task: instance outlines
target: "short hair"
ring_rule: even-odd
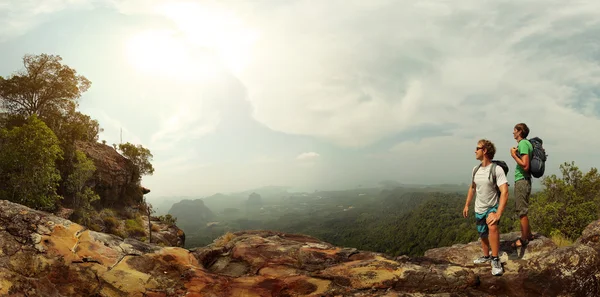
[[[521,132],[521,137],[523,138],[527,138],[529,134],[530,131],[528,127],[525,123],[519,123],[515,125],[514,129]]]
[[[486,155],[490,160],[494,158],[496,150],[495,145],[490,141],[486,139],[482,139],[480,140],[479,140],[478,144],[481,144],[482,148],[486,151]]]

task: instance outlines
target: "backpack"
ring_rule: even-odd
[[[498,186],[497,185],[496,166],[500,166],[503,170],[506,176],[507,173],[508,175],[509,168],[507,164],[503,161],[499,160],[492,160],[490,172],[488,179],[491,177],[492,182],[498,193],[500,194],[500,191]],[[472,181],[472,185],[475,186],[474,179],[475,175],[481,166],[481,162],[475,169],[473,173]]]
[[[547,155],[543,146],[543,141],[538,136],[533,138],[529,140],[533,147],[532,157],[530,155],[530,165],[529,170],[531,175],[536,178],[540,178],[544,175],[545,167],[545,162],[547,159]]]

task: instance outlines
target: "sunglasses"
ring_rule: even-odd
[[[476,151],[479,150],[483,149],[483,147],[476,147]]]

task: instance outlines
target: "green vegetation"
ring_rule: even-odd
[[[269,195],[261,194],[263,202],[261,208],[246,208],[247,201],[240,201],[240,209],[235,208],[231,203],[215,212],[217,216],[212,223],[204,221],[193,226],[189,225],[181,226],[186,232],[186,246],[191,247],[205,245],[224,233],[251,229],[265,229],[293,233],[307,234],[336,245],[388,253],[394,255],[420,255],[429,248],[473,241],[477,239],[473,212],[468,219],[462,217],[462,208],[465,200],[467,187],[462,187],[463,193],[455,191],[456,187],[446,188],[435,187],[421,188],[401,188],[385,189],[379,188],[292,194],[285,192],[273,193]],[[501,227],[503,231],[512,229],[516,221],[509,214],[502,217]],[[237,201],[238,197],[219,197],[223,200]],[[512,206],[508,206],[507,212],[512,212]],[[207,206],[212,203],[206,201]]]
[[[58,139],[46,125],[34,115],[30,117],[21,127],[4,128],[0,129],[0,198],[25,205],[32,208],[48,210],[53,210],[56,206],[57,201],[61,198],[56,192],[61,177],[55,166],[55,162],[62,157],[62,152],[58,144]]]
[[[164,223],[168,225],[175,225],[177,221],[177,218],[172,216],[171,214],[166,214],[168,215],[162,215],[158,217],[159,220]]]
[[[125,157],[132,161],[134,167],[135,177],[136,181],[140,179],[142,175],[153,175],[154,169],[150,162],[153,157],[149,150],[140,145],[135,145],[128,142],[123,144],[119,144],[118,148]]]
[[[537,231],[543,234],[563,237],[568,240],[573,241],[580,236],[584,228],[592,221],[597,219],[600,212],[600,175],[596,168],[591,168],[591,170],[585,174],[573,163],[565,163],[560,166],[562,178],[552,175],[544,178],[542,182],[544,186],[543,190],[532,197],[530,209],[530,219],[533,230]]]
[[[129,236],[144,236],[146,233],[142,225],[140,217],[135,219],[129,219],[125,221],[125,230]]]
[[[204,246],[223,234],[244,230],[263,229],[310,235],[335,245],[387,253],[391,255],[401,255],[420,256],[428,249],[460,243],[468,243],[478,239],[472,207],[468,218],[463,218],[461,213],[466,197],[467,186],[459,188],[449,185],[430,187],[399,187],[392,189],[380,188],[293,194],[284,191],[264,193],[259,190],[249,196],[245,193],[227,195],[219,194],[202,200],[214,213],[213,221],[203,220],[192,226],[188,217],[182,218],[189,223],[181,226],[186,232],[186,247]],[[560,246],[570,245],[588,224],[597,219],[600,213],[600,175],[595,168],[584,174],[572,163],[561,164],[562,178],[552,175],[542,178],[543,189],[531,196],[529,216],[533,231],[552,239]],[[513,193],[511,188],[508,204],[500,223],[501,233],[520,232],[519,222],[515,214]],[[250,201],[255,201],[259,193],[262,201],[260,207],[247,207]]]
[[[99,195],[94,192],[90,187],[86,185],[87,181],[90,180],[96,169],[92,161],[87,158],[85,154],[79,151],[75,151],[74,162],[72,163],[73,171],[67,178],[64,184],[66,194],[73,198],[71,202],[73,208],[76,209],[77,214],[85,225],[90,225],[90,218],[95,210],[92,206],[92,203],[100,199]]]
[[[94,161],[76,147],[81,143],[97,143],[101,129],[97,121],[77,111],[78,99],[92,86],[89,80],[61,62],[61,56],[43,54],[24,56],[24,69],[6,78],[0,78],[0,198],[23,204],[32,208],[53,211],[62,207],[74,209],[72,219],[94,230],[123,236],[150,237],[154,227],[149,223],[147,234],[139,213],[151,216],[152,206],[144,202],[140,182],[142,176],[153,174],[152,154],[147,148],[129,143],[114,145],[116,150],[130,161],[133,182],[127,185],[122,196],[102,194],[95,186],[94,176],[97,169]],[[478,240],[473,213],[466,220],[461,214],[468,186],[444,185],[429,187],[407,186],[386,182],[379,188],[292,194],[282,187],[269,187],[232,195],[219,194],[203,199],[201,203],[191,201],[181,204],[176,217],[171,214],[158,217],[160,221],[172,225],[179,221],[186,234],[188,247],[207,245],[222,234],[228,234],[219,245],[231,239],[233,231],[255,229],[266,229],[311,235],[336,245],[388,253],[392,255],[422,255],[427,249]],[[533,231],[551,238],[561,246],[571,244],[588,224],[597,219],[600,213],[600,175],[595,167],[585,174],[573,163],[565,163],[560,166],[562,177],[553,175],[542,178],[543,189],[531,197],[529,215]],[[519,231],[518,222],[514,216],[512,194],[501,222],[501,233]]]
[[[25,69],[16,73],[7,79],[0,78],[0,95],[4,107],[9,114],[22,116],[26,118],[35,115],[44,118],[64,113],[72,108],[78,98],[91,86],[91,82],[83,76],[77,75],[76,71],[68,66],[61,64],[62,58],[56,55],[40,54],[42,55],[24,55],[23,62]]]
[[[62,207],[73,209],[71,219],[98,231],[118,232],[118,223],[109,216],[99,214],[105,206],[138,205],[142,203],[143,194],[140,186],[141,176],[154,173],[154,169],[151,164],[152,155],[149,150],[141,146],[128,143],[119,145],[119,149],[124,157],[131,160],[131,170],[134,174],[134,181],[128,184],[122,196],[98,193],[97,182],[93,180],[97,168],[84,152],[77,150],[78,143],[97,143],[99,134],[102,130],[97,121],[77,111],[78,101],[91,85],[90,81],[62,62],[62,58],[57,55],[39,54],[41,55],[25,55],[23,59],[24,68],[7,77],[0,77],[0,198],[19,203],[37,209],[53,211]]]

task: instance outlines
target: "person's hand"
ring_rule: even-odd
[[[486,221],[486,222],[488,225],[492,225],[499,221],[500,217],[501,216],[494,212],[488,214]]]
[[[468,217],[468,213],[469,209],[468,206],[465,206],[463,210],[463,217],[466,218]]]
[[[517,150],[517,148],[516,147],[512,147],[510,150],[511,156],[516,156]]]

